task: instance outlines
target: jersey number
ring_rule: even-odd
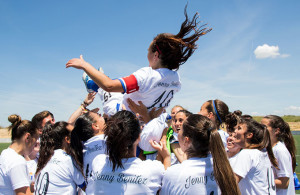
[[[273,172],[272,168],[268,168],[267,171],[268,187],[268,193],[269,195],[271,194],[275,194],[275,189],[276,189],[275,185],[274,176],[272,173]],[[272,192],[274,193],[271,193]]]
[[[48,172],[45,172],[41,177],[41,174],[39,174],[39,175],[36,182],[36,187],[35,194],[38,195],[46,195],[48,190],[49,182],[49,176]]]
[[[111,93],[107,92],[104,92],[103,96],[104,98],[104,102],[108,102],[106,101],[111,97]]]
[[[173,97],[174,91],[172,90],[168,92],[167,94],[165,90],[154,102],[153,105],[152,104],[149,108],[148,106],[147,109],[152,109],[150,108],[156,107],[160,108],[163,107],[167,107],[172,99]],[[166,93],[166,97],[165,95]]]

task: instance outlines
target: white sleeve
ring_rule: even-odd
[[[155,149],[151,146],[149,142],[151,139],[155,141],[159,142],[162,136],[163,130],[168,127],[166,121],[166,119],[168,115],[167,113],[163,113],[158,117],[152,120],[146,124],[141,133],[141,141],[139,142],[139,146],[142,150],[147,151],[155,151]]]
[[[11,181],[13,190],[14,190],[27,186],[29,186],[29,177],[26,164],[27,163],[15,165],[8,173],[9,177]]]
[[[71,173],[71,176],[73,180],[76,184],[77,186],[82,187],[83,183],[84,185],[85,180],[82,174],[75,166],[75,164],[74,166],[72,162],[70,163],[72,163],[69,168]]]
[[[252,160],[250,155],[247,151],[243,150],[238,155],[234,165],[232,168],[235,173],[243,178],[245,178],[248,173],[250,170],[252,166]]]
[[[148,67],[143,67],[145,68],[142,68],[133,73],[133,74],[135,77],[137,81],[139,87],[139,91],[142,92],[144,92],[147,86],[148,80],[152,78],[151,75],[151,71],[153,71],[152,68]]]
[[[276,176],[279,177],[290,177],[291,175],[289,173],[289,166],[292,166],[292,164],[290,160],[289,161],[289,157],[290,153],[288,152],[281,152],[279,157],[278,155],[278,158],[276,158],[278,162],[278,166],[279,170],[278,169],[274,169],[276,172]]]

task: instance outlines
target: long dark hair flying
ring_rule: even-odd
[[[199,37],[204,35],[212,30],[211,28],[204,28],[206,24],[199,26],[199,21],[196,20],[199,18],[198,13],[194,14],[193,19],[189,20],[186,9],[187,9],[187,4],[184,11],[185,21],[181,25],[180,31],[175,35],[168,33],[163,33],[159,34],[154,38],[153,43],[151,47],[152,52],[158,52],[160,58],[163,66],[171,70],[178,70],[180,65],[184,64],[194,52],[197,48],[196,42],[199,38]],[[186,36],[191,33],[193,33],[189,36]]]

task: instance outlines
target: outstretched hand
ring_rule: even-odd
[[[158,153],[163,157],[161,158],[165,158],[169,156],[170,156],[169,150],[167,149],[166,142],[164,141],[160,141],[159,143],[155,141],[151,140],[149,142],[152,147],[156,150],[158,151]]]
[[[87,62],[84,60],[82,55],[80,55],[80,58],[74,58],[70,60],[66,63],[66,68],[73,67],[77,69],[84,69],[85,66]]]

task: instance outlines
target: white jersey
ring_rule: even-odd
[[[90,190],[90,186],[94,185],[92,184],[93,180],[91,179],[92,167],[92,163],[94,159],[97,155],[105,154],[106,146],[104,136],[106,135],[102,134],[102,135],[98,135],[94,136],[86,141],[84,144],[83,154],[84,168],[84,172],[86,180],[87,187],[86,188],[86,193],[89,194]]]
[[[138,70],[131,75],[120,79],[122,85],[125,93],[123,103],[127,109],[125,110],[130,110],[127,102],[127,98],[131,98],[136,104],[138,101],[142,101],[145,106],[150,110],[154,107],[158,108],[163,107],[168,107],[172,99],[174,94],[180,90],[181,86],[180,78],[178,73],[167,68],[153,69],[150,67],[145,67]]]
[[[37,158],[33,160],[26,161],[28,173],[29,173],[29,177],[30,183],[34,182],[35,180],[35,174],[36,172],[38,159]]]
[[[118,112],[118,111],[122,110],[122,106],[123,98],[124,94],[117,92],[107,92],[105,91],[101,88],[99,88],[98,91],[98,93],[102,102],[103,109],[102,107],[103,113],[104,113],[109,116],[111,116]]]
[[[38,174],[36,178],[35,186],[35,194],[66,194],[70,195],[74,194],[75,195],[77,191],[77,186],[82,186],[84,183],[84,178],[82,174],[73,164],[71,156],[61,149],[54,150],[53,155],[47,164]]]
[[[292,160],[291,156],[284,143],[280,142],[278,142],[273,148],[272,147],[275,158],[277,159],[279,170],[275,168],[273,168],[275,179],[279,178],[280,177],[289,177],[289,185],[287,189],[276,189],[276,194],[279,195],[286,195],[295,194],[295,190],[294,181],[292,164]]]
[[[261,151],[257,149],[244,149],[240,151],[234,164],[232,167],[235,173],[243,178],[239,183],[239,187],[242,195],[247,195],[260,194],[265,194],[276,195],[276,189],[272,167],[270,160],[266,151]]]
[[[229,136],[229,134],[223,130],[219,129],[218,132],[222,140],[225,150],[226,152],[227,148],[227,139]]]
[[[175,194],[186,195],[199,195],[222,194],[215,180],[213,173],[213,160],[211,155],[207,155],[209,156],[205,158],[194,157],[188,159],[179,164],[174,165],[168,168],[163,179],[162,186],[160,193],[162,195],[171,195]]]
[[[161,140],[162,134],[165,128],[169,127],[168,126],[166,122],[168,115],[167,113],[163,113],[158,117],[153,119],[145,125],[141,133],[140,137],[141,139],[139,143],[139,146],[142,150],[147,151],[157,151],[150,145],[149,141],[152,140],[158,142]]]
[[[94,180],[93,193],[88,194],[126,194],[130,195],[139,194],[156,194],[161,187],[161,183],[163,176],[164,171],[164,167],[161,162],[148,160],[144,161],[136,157],[121,160],[125,169],[119,168],[112,172],[112,168],[107,156],[105,155],[99,155],[94,159],[92,168],[93,170],[92,176]]]
[[[14,190],[24,187],[28,186],[29,188],[29,178],[27,169],[26,164],[26,160],[14,150],[10,148],[6,148],[8,149],[3,150],[0,157],[0,195],[15,195]]]

